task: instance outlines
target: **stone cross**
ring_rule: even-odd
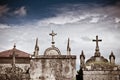
[[[58,34],[53,32],[55,31],[52,30],[52,33],[48,34],[52,36],[52,42],[51,42],[53,46],[55,44],[54,40],[54,36]]]
[[[12,68],[15,69],[15,62],[16,62],[15,58],[17,55],[15,53],[16,45],[14,44],[13,52],[12,55],[10,55],[12,58]]]
[[[98,42],[102,41],[100,38],[99,40],[97,35],[96,37],[96,41],[95,38],[93,41],[97,42],[96,43],[95,55],[96,57],[100,57],[99,46],[98,47]]]
[[[100,47],[98,45],[98,42],[102,41],[100,38],[99,40],[97,35],[96,37],[96,41],[95,38],[93,41],[97,42],[96,43],[96,47]]]
[[[15,68],[15,61],[16,63],[15,58],[16,57],[15,52],[13,52],[12,57],[12,67]]]

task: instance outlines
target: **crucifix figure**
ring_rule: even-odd
[[[97,35],[96,37],[96,41],[94,38],[93,42],[94,40],[96,43],[96,47],[95,51],[96,49],[95,56],[100,56],[99,47],[98,42],[99,42],[103,41],[100,39],[99,40]]]
[[[54,40],[54,36],[58,34],[53,32],[55,31],[52,30],[52,33],[48,34],[52,36],[52,42],[51,42],[53,46],[55,44]]]

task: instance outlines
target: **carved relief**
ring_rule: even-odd
[[[68,73],[69,71],[69,66],[66,66],[65,68],[65,72]]]
[[[58,48],[54,47],[49,47],[51,48],[48,48],[45,50],[44,55],[61,55],[60,50]]]

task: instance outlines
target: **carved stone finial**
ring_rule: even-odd
[[[95,55],[96,57],[100,57],[99,47],[98,42],[101,42],[103,40],[99,39],[98,40],[98,36],[96,36],[96,40],[94,39],[93,41],[97,42],[96,43]]]
[[[55,44],[54,37],[54,36],[58,34],[56,32],[55,34],[53,30],[51,31],[53,32],[48,35],[52,36],[52,42],[51,42],[53,46]]]
[[[38,56],[39,50],[38,42],[38,38],[36,38],[36,42],[35,47],[34,56]]]
[[[115,64],[115,54],[114,56],[113,51],[111,51],[111,53],[109,57],[110,63]]]
[[[71,51],[70,44],[70,39],[68,37],[67,49],[67,55],[71,55]]]
[[[115,60],[115,54],[114,56],[113,51],[111,51],[111,55],[110,53],[109,60],[112,56]]]
[[[35,50],[39,51],[38,40],[38,38],[36,38]]]
[[[85,60],[85,56],[83,50],[82,51],[80,56],[80,60],[82,56]]]
[[[84,55],[84,53],[82,49],[81,55]]]
[[[80,69],[84,68],[85,66],[85,56],[83,50],[82,51],[80,57]]]

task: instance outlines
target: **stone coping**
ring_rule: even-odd
[[[97,74],[95,75],[100,74],[102,75],[107,74],[119,74],[120,76],[120,70],[109,70],[103,71],[105,70],[101,71],[83,71],[83,74],[89,74],[87,75]]]
[[[36,57],[32,56],[34,57],[30,57],[33,59],[76,59],[76,56],[74,55],[40,55]]]

